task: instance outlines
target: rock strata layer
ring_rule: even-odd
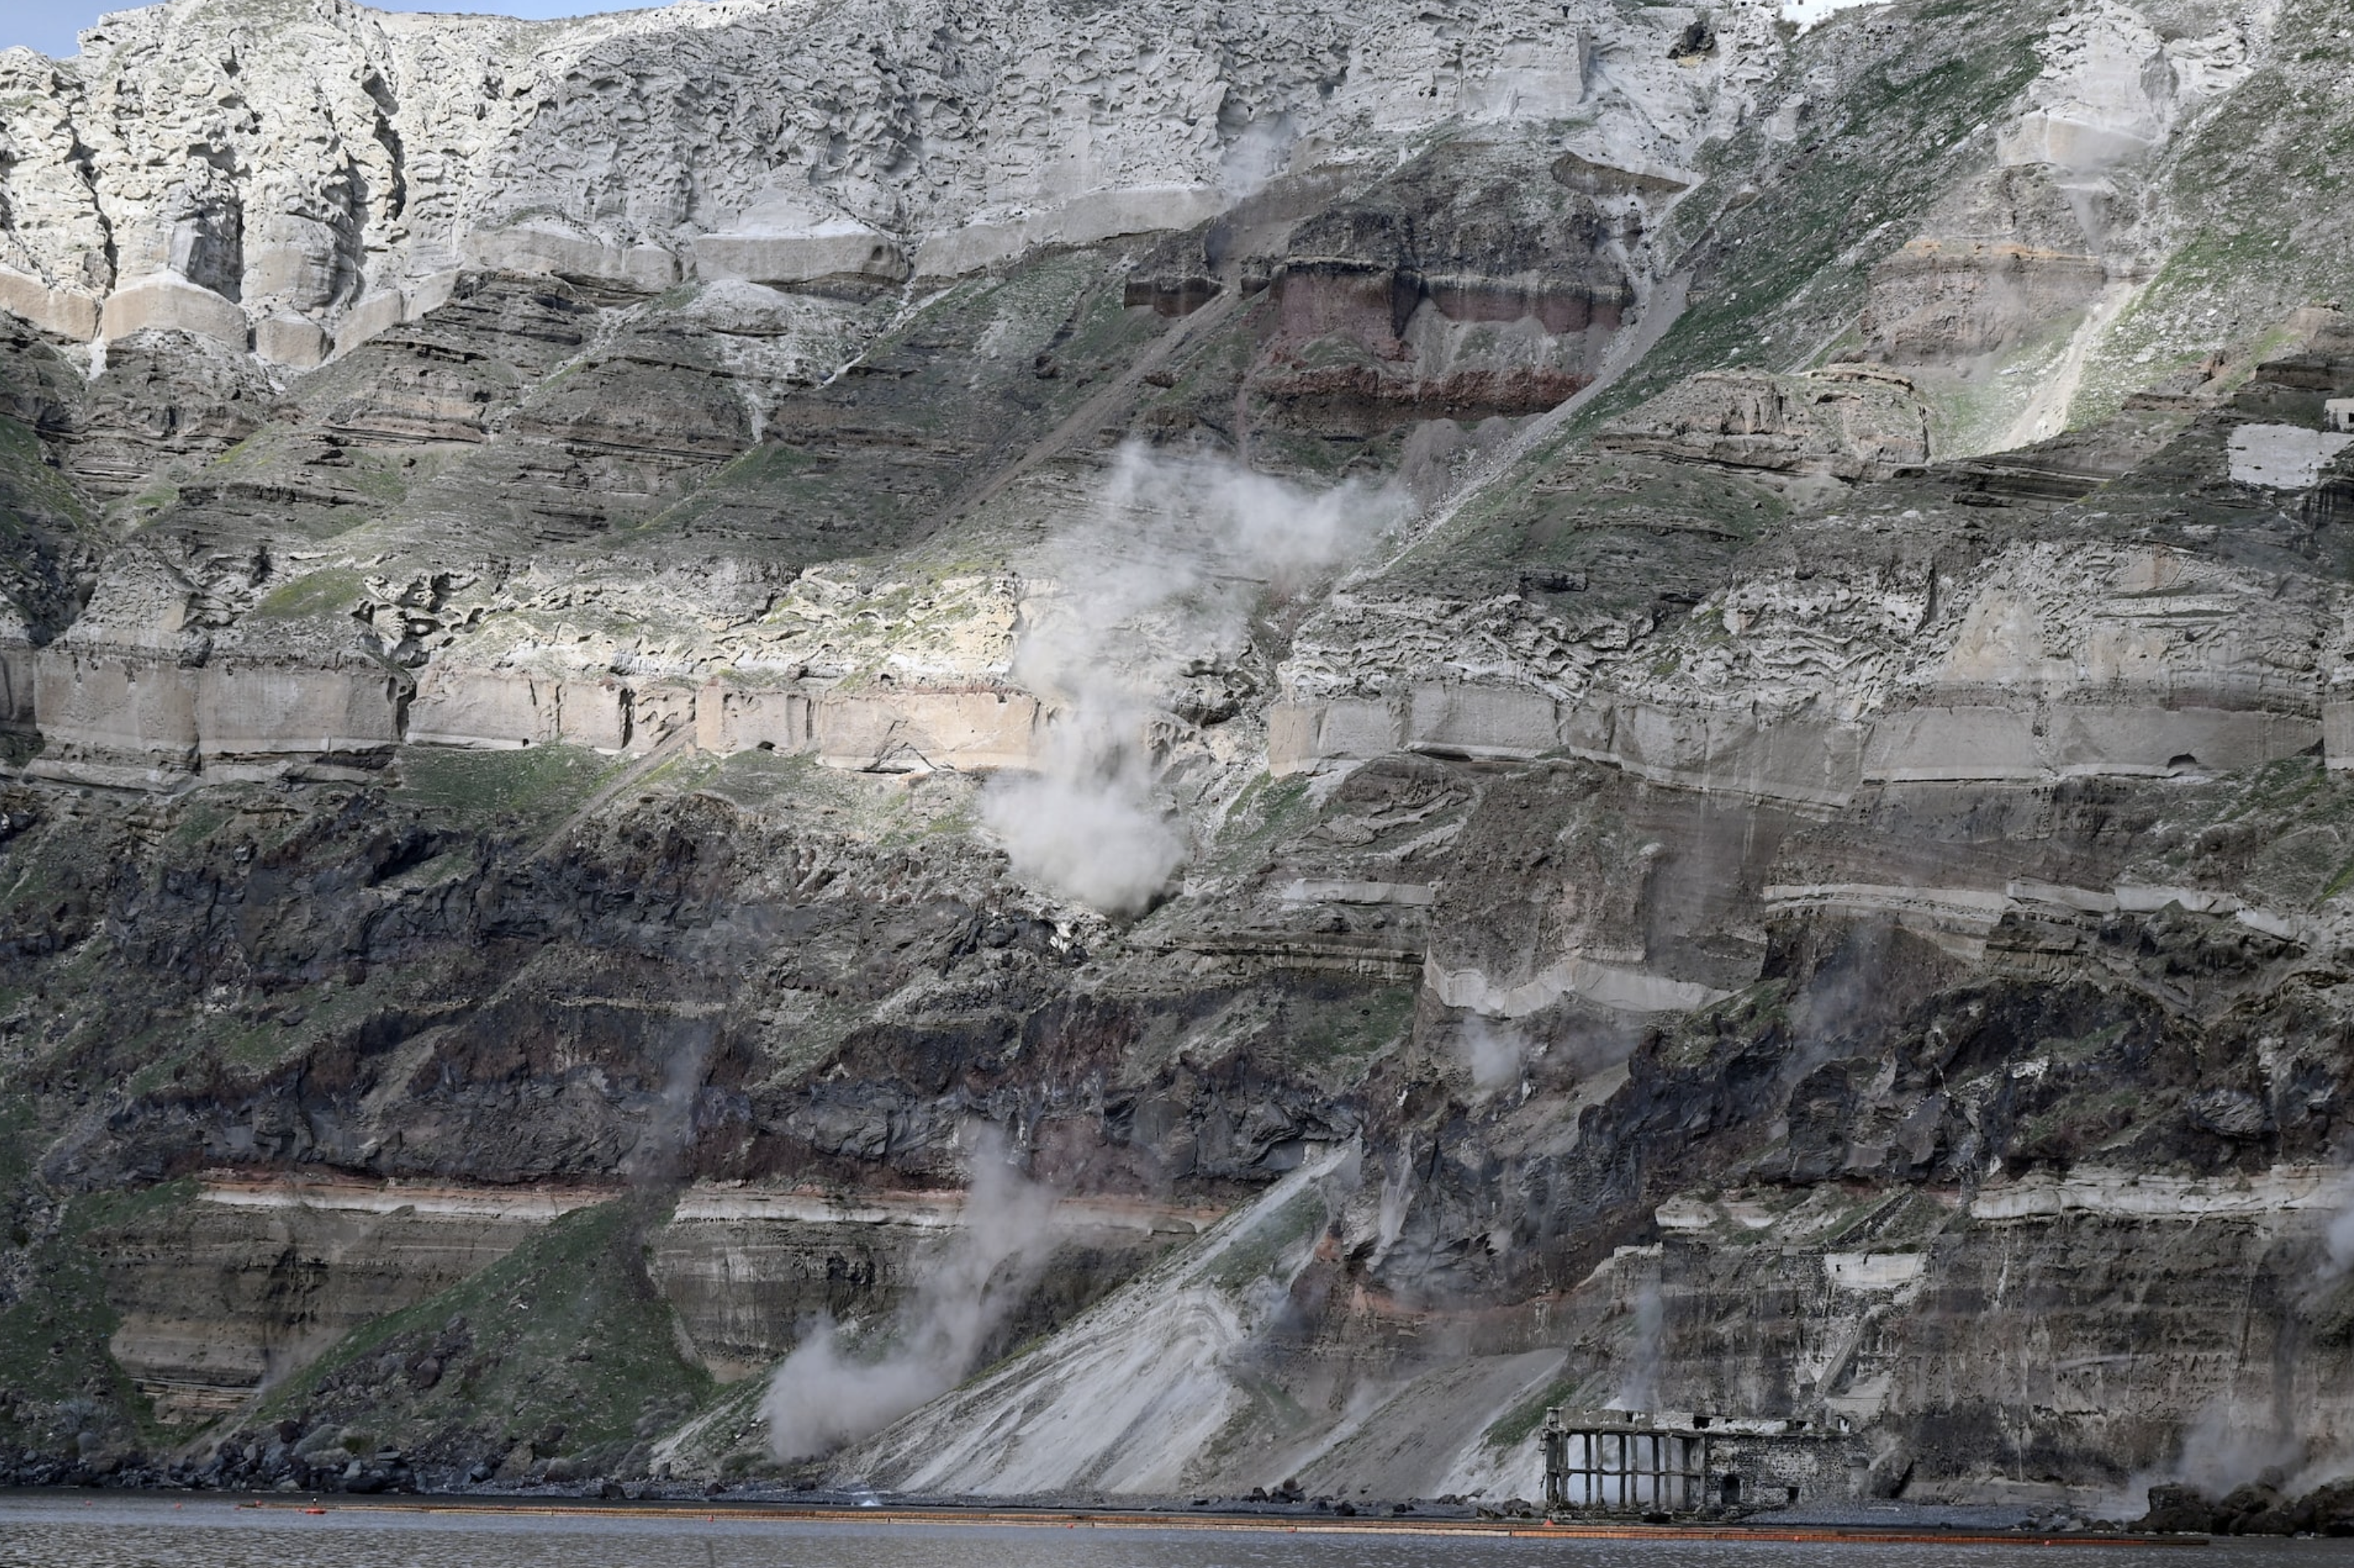
[[[2346,1248],[2354,895],[2354,357],[2341,16],[2317,0],[1766,6],[1451,5],[699,5],[555,23],[398,15],[326,0],[182,0],[106,17],[70,60],[0,57],[0,1479],[347,1489],[867,1484],[922,1492],[1241,1497],[1312,1511],[1428,1499],[1504,1512],[1538,1495],[1543,1411],[1611,1406],[1845,1433],[1809,1503],[1896,1498],[2252,1533],[2339,1526],[2331,1467],[2354,1430]]]

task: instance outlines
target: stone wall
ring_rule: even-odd
[[[134,648],[62,643],[43,649],[0,649],[0,725],[43,737],[47,747],[32,767],[42,777],[123,787],[165,787],[198,774],[216,780],[263,776],[295,762],[382,756],[402,743],[493,749],[563,744],[614,754],[646,752],[675,732],[717,756],[755,748],[815,756],[824,766],[861,771],[990,770],[1031,765],[1046,720],[1037,698],[1015,690],[871,690],[854,694],[541,673],[432,663],[413,683],[407,671],[370,662],[334,662],[323,668],[228,656],[188,664]]]
[[[1552,755],[1604,762],[1651,781],[1762,799],[1840,807],[1869,783],[1936,781],[2033,782],[2091,775],[2163,775],[2189,768],[2231,770],[2276,760],[2323,746],[2326,726],[2318,713],[2155,702],[2043,703],[2030,698],[1911,705],[1846,722],[1600,696],[1566,701],[1527,688],[1426,683],[1384,703],[1350,698],[1278,705],[1270,717],[1269,766],[1278,775],[1404,750],[1465,758],[1533,758]],[[2334,744],[2331,766],[2354,766]]]

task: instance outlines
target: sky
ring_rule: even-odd
[[[24,44],[54,58],[75,53],[77,35],[107,12],[133,8],[138,0],[0,0],[0,48]],[[642,7],[663,0],[369,0],[378,10],[445,12],[460,11],[543,18]]]

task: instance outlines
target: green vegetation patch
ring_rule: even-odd
[[[62,624],[77,608],[67,603],[60,557],[92,526],[91,515],[59,471],[48,465],[43,443],[31,427],[0,415],[0,591],[33,623]]]
[[[1758,982],[1710,1007],[1685,1016],[1659,1036],[1658,1054],[1662,1066],[1672,1071],[1690,1071],[1706,1065],[1724,1043],[1734,1040],[1754,1040],[1773,1030],[1787,1027],[1792,986],[1787,979],[1776,978]]]
[[[2178,209],[2206,221],[2171,257],[2091,357],[2070,419],[2084,424],[2115,410],[2134,390],[2192,369],[2212,351],[2229,350],[2222,391],[2283,345],[2275,329],[2287,312],[2310,302],[2344,299],[2354,285],[2354,206],[2347,196],[2354,177],[2354,120],[2340,85],[2349,48],[2333,34],[2344,14],[2324,7],[2290,7],[2281,19],[2277,60],[2255,70],[2172,147],[2156,179],[2169,190]],[[2258,190],[2263,200],[2240,199],[2242,193]],[[2313,42],[2299,49],[2299,31]]]
[[[315,571],[280,584],[259,601],[252,612],[258,619],[282,620],[350,613],[366,596],[366,583],[358,571],[346,567],[333,567]]]
[[[366,1423],[373,1438],[416,1448],[496,1427],[503,1445],[563,1428],[563,1436],[541,1441],[552,1452],[608,1463],[642,1436],[642,1418],[655,1408],[680,1414],[700,1405],[715,1389],[710,1375],[681,1353],[685,1340],[673,1309],[648,1277],[643,1259],[645,1227],[662,1218],[639,1198],[625,1197],[567,1214],[481,1272],[441,1293],[357,1329],[265,1401],[261,1419],[309,1413]]]
[[[37,1219],[22,1202],[34,1129],[30,1109],[18,1103],[0,1109],[0,1140],[12,1151],[0,1158],[0,1191],[11,1197],[6,1247],[22,1253],[29,1283],[24,1292],[0,1308],[0,1388],[12,1397],[0,1404],[0,1432],[7,1441],[55,1454],[73,1454],[79,1446],[98,1454],[117,1454],[133,1446],[154,1446],[161,1436],[151,1405],[112,1356],[108,1343],[121,1322],[106,1294],[101,1240],[107,1234],[193,1202],[196,1184],[186,1180],[138,1190],[76,1196],[53,1219]]]
[[[1511,1450],[1528,1441],[1543,1423],[1546,1409],[1577,1404],[1577,1395],[1586,1378],[1565,1371],[1531,1395],[1511,1406],[1487,1429],[1481,1442],[1490,1449]]]
[[[1235,869],[1262,858],[1268,849],[1310,824],[1315,817],[1315,807],[1309,795],[1311,780],[1305,775],[1281,779],[1263,773],[1251,779],[1235,798],[1222,824],[1211,856],[1225,869]]]
[[[1412,1027],[1417,992],[1416,985],[1405,984],[1324,998],[1293,994],[1284,1003],[1285,1042],[1296,1062],[1317,1067],[1361,1067],[1401,1043]]]
[[[2077,312],[2059,319],[2028,340],[1974,367],[1968,381],[1936,373],[1915,376],[1915,385],[1929,413],[1932,451],[1944,458],[2000,450],[2041,385],[2058,374],[2087,312]]]
[[[702,789],[745,809],[754,810],[832,794],[824,770],[808,755],[754,749],[729,754],[700,786]]]
[[[472,821],[519,817],[529,822],[551,824],[586,802],[598,787],[631,762],[629,758],[610,758],[583,747],[550,744],[505,751],[420,746],[403,747],[398,759],[400,782],[393,793],[395,803],[420,812],[440,813]]]
[[[14,418],[0,415],[0,468],[21,471],[42,465],[42,450],[38,437],[31,429]]]
[[[1229,1245],[1210,1265],[1207,1277],[1217,1287],[1230,1292],[1241,1290],[1263,1279],[1285,1278],[1296,1251],[1324,1230],[1330,1217],[1322,1193],[1311,1186],[1299,1192]]]
[[[386,1003],[390,985],[372,973],[367,981],[356,986],[331,981],[280,994],[278,1016],[237,1025],[226,1019],[217,1038],[217,1060],[236,1075],[259,1080],[360,1023],[370,1013]],[[149,1092],[159,1086],[176,1059],[143,1067],[133,1082],[134,1092]],[[201,1023],[184,1024],[188,1030],[186,1044],[175,1056],[194,1057],[207,1041]]]
[[[1616,614],[1651,604],[1662,588],[1681,585],[1696,595],[1720,579],[1729,556],[1790,514],[1790,503],[1773,482],[1644,456],[1609,454],[1584,463],[1564,463],[1565,450],[1551,461],[1532,461],[1518,476],[1467,511],[1458,526],[1416,546],[1392,569],[1392,580],[1428,581],[1437,574],[1516,573],[1524,588],[1567,597],[1555,601],[1575,615]]]
[[[2163,884],[2231,888],[2274,907],[2312,907],[2345,893],[2354,883],[2354,780],[2327,768],[2318,757],[2298,756],[2198,781],[2152,781],[2135,803],[2151,820],[2144,858],[2128,868],[2132,879]]]

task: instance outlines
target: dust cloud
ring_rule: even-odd
[[[774,1372],[761,1405],[774,1457],[787,1461],[821,1456],[872,1435],[956,1385],[969,1372],[986,1338],[1018,1304],[1051,1251],[1050,1223],[1057,1194],[1009,1164],[1002,1143],[992,1135],[977,1140],[960,1226],[945,1249],[924,1272],[882,1338],[887,1346],[879,1357],[862,1359],[830,1317],[820,1319]]]
[[[1607,1407],[1630,1411],[1649,1411],[1653,1408],[1663,1361],[1665,1314],[1663,1299],[1657,1283],[1646,1280],[1638,1289],[1633,1303],[1632,1338],[1627,1362],[1617,1393]]]
[[[1250,613],[1270,596],[1289,596],[1349,558],[1404,514],[1398,493],[1348,482],[1317,493],[1211,455],[1165,455],[1131,441],[1117,454],[1094,517],[1058,543],[1054,588],[1033,596],[1012,673],[1022,683],[1061,705],[1034,773],[996,775],[982,794],[981,820],[1002,842],[1016,872],[1110,916],[1140,913],[1167,889],[1190,849],[1189,832],[1157,788],[1170,745],[1187,729],[1169,699],[1188,679],[1238,670],[1248,652]]]
[[[1458,1035],[1458,1049],[1477,1089],[1486,1094],[1516,1085],[1522,1074],[1524,1050],[1522,1039],[1510,1026],[1475,1012],[1466,1020]]]

